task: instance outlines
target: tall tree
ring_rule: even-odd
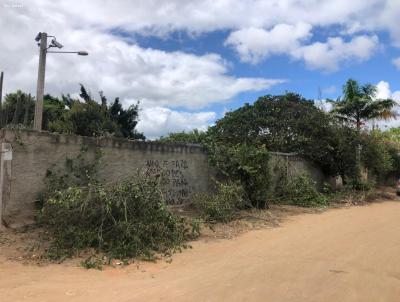
[[[60,118],[49,124],[49,130],[64,133],[72,133],[85,136],[104,136],[102,135],[121,137],[132,139],[144,140],[145,138],[142,133],[137,132],[136,128],[138,121],[139,105],[137,104],[124,109],[120,103],[118,98],[110,105],[107,104],[107,99],[101,90],[99,93],[101,104],[92,99],[91,95],[81,83],[80,97],[85,101],[74,99],[69,96],[63,97],[63,103],[67,108]]]
[[[350,79],[345,84],[343,88],[343,96],[336,101],[331,101],[333,107],[332,111],[338,118],[355,125],[359,133],[362,125],[367,121],[373,119],[389,119],[395,117],[395,114],[392,110],[396,103],[393,99],[376,99],[377,90],[376,86],[369,84],[360,85],[356,80]]]
[[[333,106],[332,113],[338,118],[352,125],[355,125],[357,130],[358,138],[360,141],[360,133],[362,125],[369,120],[374,119],[389,119],[394,117],[397,115],[392,111],[397,102],[391,99],[379,99],[376,97],[377,91],[377,87],[371,84],[360,85],[355,79],[349,79],[343,87],[343,96],[335,102],[331,102]],[[355,152],[357,165],[359,172],[361,167],[361,144],[358,144]]]
[[[109,112],[112,120],[116,122],[119,125],[120,135],[127,138],[134,139],[144,140],[145,138],[142,133],[137,132],[136,127],[138,123],[139,109],[139,103],[130,106],[126,109],[123,108],[118,98],[116,98],[110,107]]]
[[[29,95],[19,90],[15,92],[7,94],[4,99],[3,105],[1,109],[1,126],[14,125],[23,125],[27,127],[30,127],[33,121],[34,107],[34,102],[33,98]]]
[[[44,97],[43,120],[43,129],[49,131],[64,133],[69,133],[86,136],[98,136],[107,135],[132,139],[145,140],[144,135],[136,130],[139,112],[139,104],[132,105],[125,110],[121,105],[118,98],[110,105],[107,104],[107,99],[101,91],[100,93],[101,104],[92,99],[91,95],[81,83],[80,90],[80,96],[83,100],[73,98],[69,95],[65,96],[63,95],[61,99],[47,94]],[[7,94],[0,112],[3,121],[1,126],[14,125],[31,127],[33,122],[35,100],[29,95],[19,90],[14,93]]]
[[[355,131],[339,124],[328,114],[314,106],[313,102],[293,93],[288,93],[284,95],[269,95],[261,97],[253,104],[246,104],[234,111],[228,113],[207,131],[207,138],[201,141],[205,144],[218,146],[227,146],[239,144],[244,142],[251,145],[265,145],[269,151],[284,152],[296,152],[320,165],[326,173],[331,175],[350,174],[349,169],[350,165],[346,163],[338,166],[338,161],[344,161],[343,155],[350,143],[344,139],[338,140],[338,133],[350,133]]]

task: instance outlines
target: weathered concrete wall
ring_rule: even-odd
[[[271,152],[271,159],[269,164],[271,177],[271,190],[274,190],[282,179],[287,177],[289,180],[301,175],[307,175],[316,182],[316,186],[320,191],[323,187],[324,183],[329,183],[333,188],[336,187],[336,180],[331,177],[327,177],[318,166],[309,161],[294,153],[289,153]]]
[[[106,182],[112,182],[135,174],[140,170],[144,172],[162,172],[166,177],[163,181],[163,192],[167,203],[171,205],[178,205],[186,203],[196,194],[201,193],[211,192],[213,188],[212,179],[213,169],[209,167],[206,153],[200,146],[187,144],[171,144],[151,142],[138,142],[109,138],[93,138],[70,135],[63,135],[45,132],[8,130],[2,129],[0,133],[0,216],[8,227],[16,227],[29,224],[34,222],[35,209],[34,204],[39,194],[44,188],[44,181],[47,170],[56,166],[63,167],[67,158],[75,158],[80,152],[83,145],[88,148],[88,154],[94,158],[96,151],[100,148],[103,154],[99,168],[99,177]],[[270,171],[265,171],[272,174],[272,190],[285,177],[291,178],[305,173],[311,176],[316,182],[320,189],[325,181],[330,181],[317,166],[294,154],[271,153]]]
[[[69,135],[61,135],[44,132],[0,130],[0,143],[8,143],[12,145],[11,178],[11,188],[7,194],[7,187],[3,196],[3,220],[9,227],[16,227],[34,222],[34,203],[39,193],[44,187],[44,179],[47,170],[55,165],[63,165],[67,157],[72,158],[78,155],[83,145],[88,147],[88,153],[94,154],[99,146],[103,153],[101,160],[99,175],[101,179],[110,182],[132,175],[139,169],[144,170],[163,170],[168,177],[163,189],[165,198],[168,204],[178,205],[187,202],[195,193],[208,192],[210,188],[209,176],[211,172],[208,165],[207,157],[203,149],[197,145],[169,144],[150,142],[137,142],[107,138],[92,138]]]

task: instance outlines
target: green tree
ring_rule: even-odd
[[[398,145],[400,145],[400,127],[395,127],[397,128],[391,128],[381,134],[388,140]]]
[[[268,204],[267,199],[268,199],[269,183],[270,178],[268,164],[270,157],[269,153],[264,145],[257,146],[252,144],[240,143],[241,144],[232,145],[214,144],[212,152],[210,155],[211,161],[224,176],[231,180],[240,182],[246,194],[248,199],[252,205],[258,208],[266,208]]]
[[[369,84],[360,85],[356,80],[350,79],[345,83],[343,90],[343,96],[336,101],[332,102],[333,107],[332,111],[338,118],[355,125],[357,130],[360,131],[362,124],[371,119],[388,119],[392,118],[396,115],[392,110],[396,103],[393,99],[376,99],[377,90],[376,86]]]
[[[362,125],[369,120],[374,119],[389,119],[395,117],[395,114],[392,110],[396,103],[393,99],[376,99],[377,90],[376,86],[369,84],[360,85],[356,80],[349,79],[343,87],[343,96],[335,102],[331,101],[333,106],[332,113],[339,119],[351,125],[355,125],[358,134],[360,137],[361,127]],[[358,169],[360,169],[361,159],[361,145],[355,146],[356,161],[358,165]]]
[[[132,139],[144,140],[145,138],[142,133],[137,132],[136,127],[139,120],[139,104],[132,105],[125,110],[120,103],[118,98],[109,106],[106,98],[101,91],[100,94],[101,104],[97,103],[83,85],[81,85],[80,97],[84,100],[74,99],[67,95],[60,98],[54,97],[48,94],[44,96],[43,117],[43,130],[62,133],[71,133],[86,136],[98,136],[107,135]],[[33,123],[35,103],[34,98],[19,90],[17,92],[6,95],[1,111],[1,117],[0,121],[2,126],[13,125],[22,126],[27,128],[31,128]]]
[[[352,158],[345,157],[348,153],[349,140],[340,137],[338,133],[352,132],[350,128],[337,123],[332,117],[314,106],[313,102],[293,93],[282,95],[261,97],[253,104],[246,104],[234,111],[228,113],[221,119],[217,121],[214,126],[210,127],[201,142],[208,150],[211,161],[223,174],[229,178],[240,181],[253,205],[262,208],[268,200],[269,178],[268,171],[269,151],[284,152],[296,152],[317,163],[330,175],[345,175],[353,173],[352,168]]]
[[[185,143],[200,144],[205,140],[207,136],[207,132],[200,131],[197,129],[196,129],[186,132],[185,131],[174,133],[170,133],[166,136],[161,136],[157,141],[164,142]]]
[[[116,98],[112,104],[109,109],[110,116],[112,120],[116,122],[119,128],[119,136],[120,136],[132,139],[139,139],[144,140],[145,138],[143,134],[136,131],[136,127],[138,123],[139,107],[139,103],[130,106],[126,109],[124,109],[119,101],[119,98]],[[102,108],[106,108],[106,98],[102,95]]]
[[[379,130],[374,130],[369,133],[363,133],[361,143],[363,147],[362,150],[361,157],[365,166],[375,174],[378,178],[382,179],[387,178],[388,175],[400,176],[400,146],[396,136],[388,135],[388,133],[396,133],[396,131],[387,131],[383,132]]]
[[[211,156],[219,159],[227,154],[225,161],[230,160],[231,153],[226,150],[239,144],[245,144],[257,147],[264,146],[268,151],[283,152],[295,152],[299,154],[320,166],[327,175],[335,176],[340,175],[345,182],[349,182],[358,175],[356,156],[354,151],[360,140],[356,130],[338,121],[331,115],[317,108],[311,100],[307,100],[297,94],[288,93],[284,95],[268,95],[260,98],[253,104],[246,104],[234,111],[228,113],[213,126],[209,128],[201,143],[207,147]]]
[[[331,117],[321,110],[314,106],[313,101],[305,99],[298,94],[290,93],[274,96],[270,95],[259,98],[253,105],[247,104],[236,110],[228,113],[221,119],[216,122],[214,126],[207,132],[212,136],[212,140],[225,145],[230,145],[244,142],[249,144],[260,145],[265,145],[269,151],[282,152],[296,152],[317,163],[329,174],[337,174],[336,164],[337,158],[334,157],[332,151],[338,143],[335,139],[337,124]]]
[[[31,95],[18,90],[17,92],[8,94],[5,97],[1,112],[1,125],[4,126],[10,125],[21,126],[28,128],[32,127],[35,107],[35,99]],[[43,115],[43,129],[48,131],[48,125],[50,121],[54,121],[60,118],[65,109],[65,105],[63,101],[48,94],[44,96]]]
[[[142,133],[137,132],[136,127],[138,122],[139,104],[133,105],[125,109],[121,105],[118,98],[109,106],[103,92],[100,93],[101,104],[95,101],[85,87],[81,83],[81,88],[80,97],[84,100],[73,99],[69,96],[63,98],[63,102],[66,108],[61,117],[49,124],[49,130],[62,133],[72,133],[85,136],[113,136],[144,140],[145,138]]]

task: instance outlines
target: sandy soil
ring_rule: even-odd
[[[204,238],[192,244],[193,248],[173,257],[173,262],[142,263],[120,268],[106,268],[102,271],[86,270],[67,263],[41,266],[13,261],[0,252],[0,301],[85,301],[223,301],[328,301],[400,302],[400,201],[387,201],[372,204],[331,210],[318,214],[302,214],[290,217],[279,227],[248,231],[229,240]]]

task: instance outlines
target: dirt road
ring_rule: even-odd
[[[194,242],[193,248],[175,256],[171,264],[164,262],[142,264],[138,267],[134,265],[119,269],[108,268],[102,271],[87,270],[66,265],[50,265],[43,267],[21,264],[0,258],[0,302],[33,301],[74,301],[95,302],[108,301],[268,301],[278,302],[285,301],[328,301],[400,302],[400,202],[392,201],[372,204],[367,206],[333,210],[320,214],[309,214],[292,217],[280,227],[249,232],[234,239],[208,242]]]

